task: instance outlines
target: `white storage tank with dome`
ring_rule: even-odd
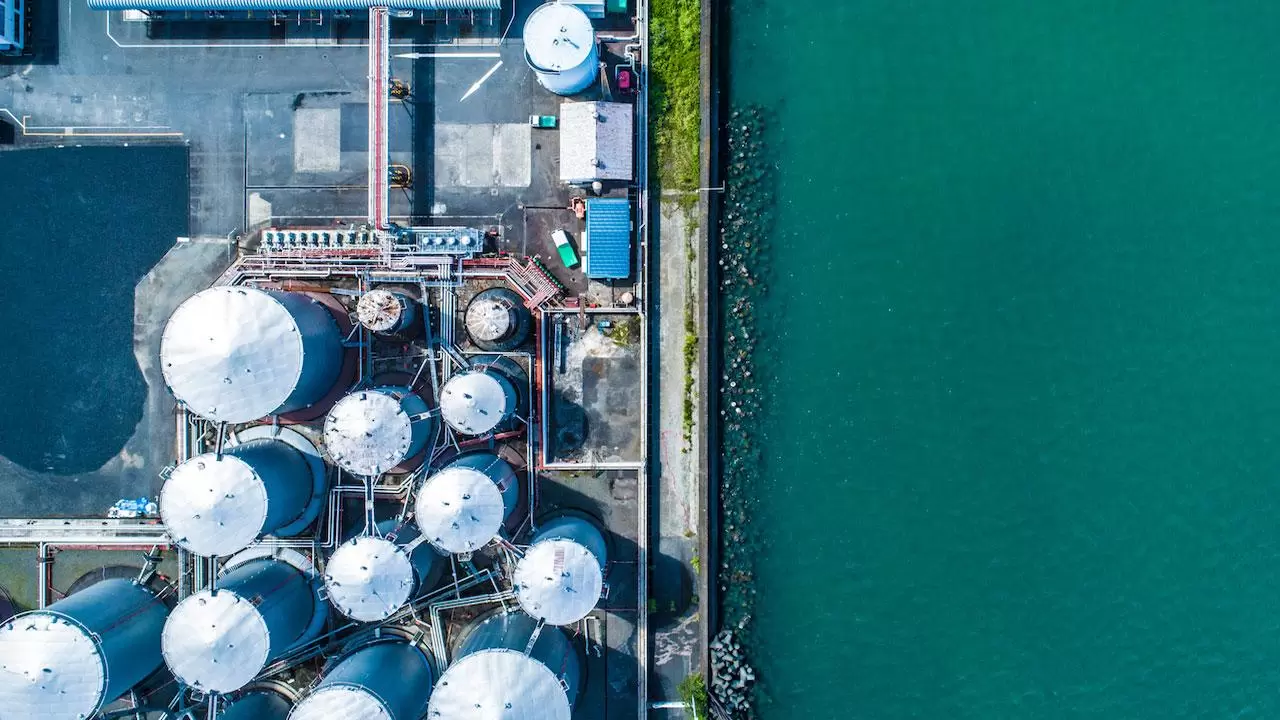
[[[161,339],[160,357],[163,375],[174,396],[192,412],[211,421],[238,424],[309,407],[324,398],[338,381],[343,363],[343,341],[335,316],[322,304],[308,295],[249,287],[216,286],[200,292],[183,302],[169,319]]]
[[[508,375],[494,367],[468,370],[454,375],[442,386],[440,398],[440,409],[443,419],[454,431],[467,435],[483,435],[499,429],[514,418],[519,408],[520,397],[514,384]]]
[[[217,717],[217,720],[286,720],[294,706],[290,700],[280,693],[264,689],[251,689],[229,703]]]
[[[514,590],[522,609],[532,617],[553,625],[571,625],[583,619],[594,609],[602,595],[607,555],[605,537],[593,523],[580,516],[563,516],[543,524],[534,536],[532,544],[518,562],[513,575]]]
[[[334,463],[356,476],[375,477],[389,471],[423,452],[438,430],[436,416],[431,413],[425,400],[407,387],[383,386],[352,392],[337,402],[325,419],[323,434],[327,453]]]
[[[540,84],[548,90],[562,96],[574,95],[585,90],[597,81],[600,70],[599,50],[591,20],[583,11],[574,5],[556,2],[548,2],[534,9],[523,27],[526,61],[535,73]]]
[[[419,541],[422,533],[415,527],[388,520],[378,524],[378,534],[358,536],[344,543],[335,550],[325,567],[324,578],[330,602],[343,615],[359,622],[375,622],[384,620],[433,587],[444,568],[444,559],[429,542]]]
[[[459,457],[426,479],[417,493],[414,506],[416,523],[429,542],[444,554],[470,553],[488,544],[498,535],[519,502],[519,479],[509,463],[493,454],[482,452]]]
[[[364,293],[357,302],[357,317],[362,326],[370,331],[378,334],[403,337],[416,334],[419,312],[417,301],[400,292],[396,292],[382,288],[377,288]]]
[[[434,675],[430,662],[422,649],[401,639],[388,639],[363,646],[349,653],[325,672],[312,691],[300,701],[289,720],[419,720],[426,712]]]
[[[532,317],[519,295],[508,288],[494,287],[481,291],[470,300],[465,311],[464,322],[468,337],[475,346],[487,351],[498,352],[510,351],[522,345],[528,340],[532,326]]]
[[[473,720],[477,718],[500,718],[504,720],[570,720],[582,681],[581,658],[564,631],[554,626],[539,627],[539,622],[520,612],[512,612],[483,618],[470,628],[460,645],[453,662],[442,675],[431,695],[428,716],[434,720]],[[528,648],[536,633],[536,641]]]

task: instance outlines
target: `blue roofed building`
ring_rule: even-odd
[[[625,279],[631,276],[631,235],[632,229],[630,200],[626,198],[588,198],[586,202],[586,229],[584,237],[584,248],[586,274],[589,279]]]
[[[0,0],[0,54],[16,54],[22,52],[25,42],[25,13],[24,0]]]

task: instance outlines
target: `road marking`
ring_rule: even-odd
[[[473,94],[491,77],[503,66],[503,61],[499,60],[500,61],[491,68],[477,81],[473,84],[459,101],[460,102],[464,101]]]

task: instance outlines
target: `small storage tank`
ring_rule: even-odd
[[[569,625],[580,621],[594,609],[602,593],[607,550],[604,536],[595,525],[581,517],[565,516],[546,523],[536,534],[530,547],[518,563],[514,573],[514,588],[521,606],[530,616],[553,625]]]
[[[518,347],[527,341],[532,325],[532,317],[518,294],[506,288],[497,287],[487,289],[474,296],[467,306],[464,323],[469,337],[473,344],[487,351],[504,352]]]
[[[166,664],[180,681],[202,692],[229,693],[247,685],[271,662],[305,639],[320,602],[314,584],[301,570],[283,561],[270,558],[255,558],[234,567],[218,578],[217,589],[198,591],[180,602],[164,625],[162,648]]]
[[[337,402],[326,418],[324,426],[324,439],[327,453],[332,461],[356,476],[373,477],[383,474],[423,451],[436,434],[437,422],[424,399],[406,387],[385,386],[352,392]]]
[[[518,406],[518,396],[515,387],[507,376],[492,368],[481,370],[469,370],[452,376],[441,389],[440,406],[441,414],[447,424],[457,432],[468,435],[483,435],[493,431],[514,415]]]
[[[361,325],[372,332],[383,335],[407,336],[416,333],[419,312],[417,302],[404,294],[383,289],[373,289],[361,296],[357,303],[357,317]]]
[[[174,395],[194,413],[215,422],[243,423],[308,407],[326,396],[338,380],[343,361],[343,340],[335,318],[325,306],[307,295],[248,287],[217,286],[203,291],[184,301],[171,316],[162,335],[160,352],[163,375]]]
[[[528,64],[534,71],[540,84],[552,92],[564,96],[576,94],[586,89],[596,81],[600,71],[599,51],[591,21],[581,9],[572,5],[553,2],[547,2],[534,10],[525,23],[523,34]]]
[[[147,589],[127,579],[106,579],[40,610],[19,614],[0,626],[0,719],[81,720],[95,715],[106,704],[114,701],[161,666],[161,634],[169,609]]]
[[[312,692],[297,705],[289,720],[419,720],[426,712],[434,675],[427,657],[419,648],[399,639],[363,646],[341,660],[325,674]]]
[[[193,553],[203,556],[220,556],[232,554],[246,547],[262,535],[273,534],[306,515],[315,487],[314,470],[301,452],[280,439],[257,439],[223,450],[222,454],[208,453],[191,458],[174,469],[162,488],[159,506],[162,519],[176,543]]]
[[[422,535],[416,527],[400,524],[392,520],[378,524],[379,536],[362,536],[354,538],[336,549],[326,565],[324,578],[330,601],[339,612],[355,621],[372,622],[384,620],[402,608],[406,603],[432,588],[439,577],[444,558],[429,543],[423,542],[409,548]]]
[[[289,713],[293,708],[293,704],[281,694],[268,690],[252,690],[232,702],[217,716],[217,720],[287,720]]]
[[[431,695],[428,717],[434,720],[473,720],[477,718],[500,718],[504,720],[570,720],[581,682],[581,659],[565,633],[554,626],[543,626],[529,654],[525,650],[538,625],[537,621],[522,613],[512,612],[492,616],[475,624],[461,644],[455,660],[442,675]]]
[[[447,554],[472,552],[489,543],[500,531],[519,501],[519,485],[516,473],[507,462],[490,453],[477,453],[460,457],[427,479],[419,490],[415,502],[415,520],[420,529],[437,549]]]

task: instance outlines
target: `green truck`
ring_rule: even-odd
[[[576,268],[580,263],[579,257],[570,243],[567,233],[562,229],[557,229],[553,234],[553,239],[560,257],[566,268]]]

